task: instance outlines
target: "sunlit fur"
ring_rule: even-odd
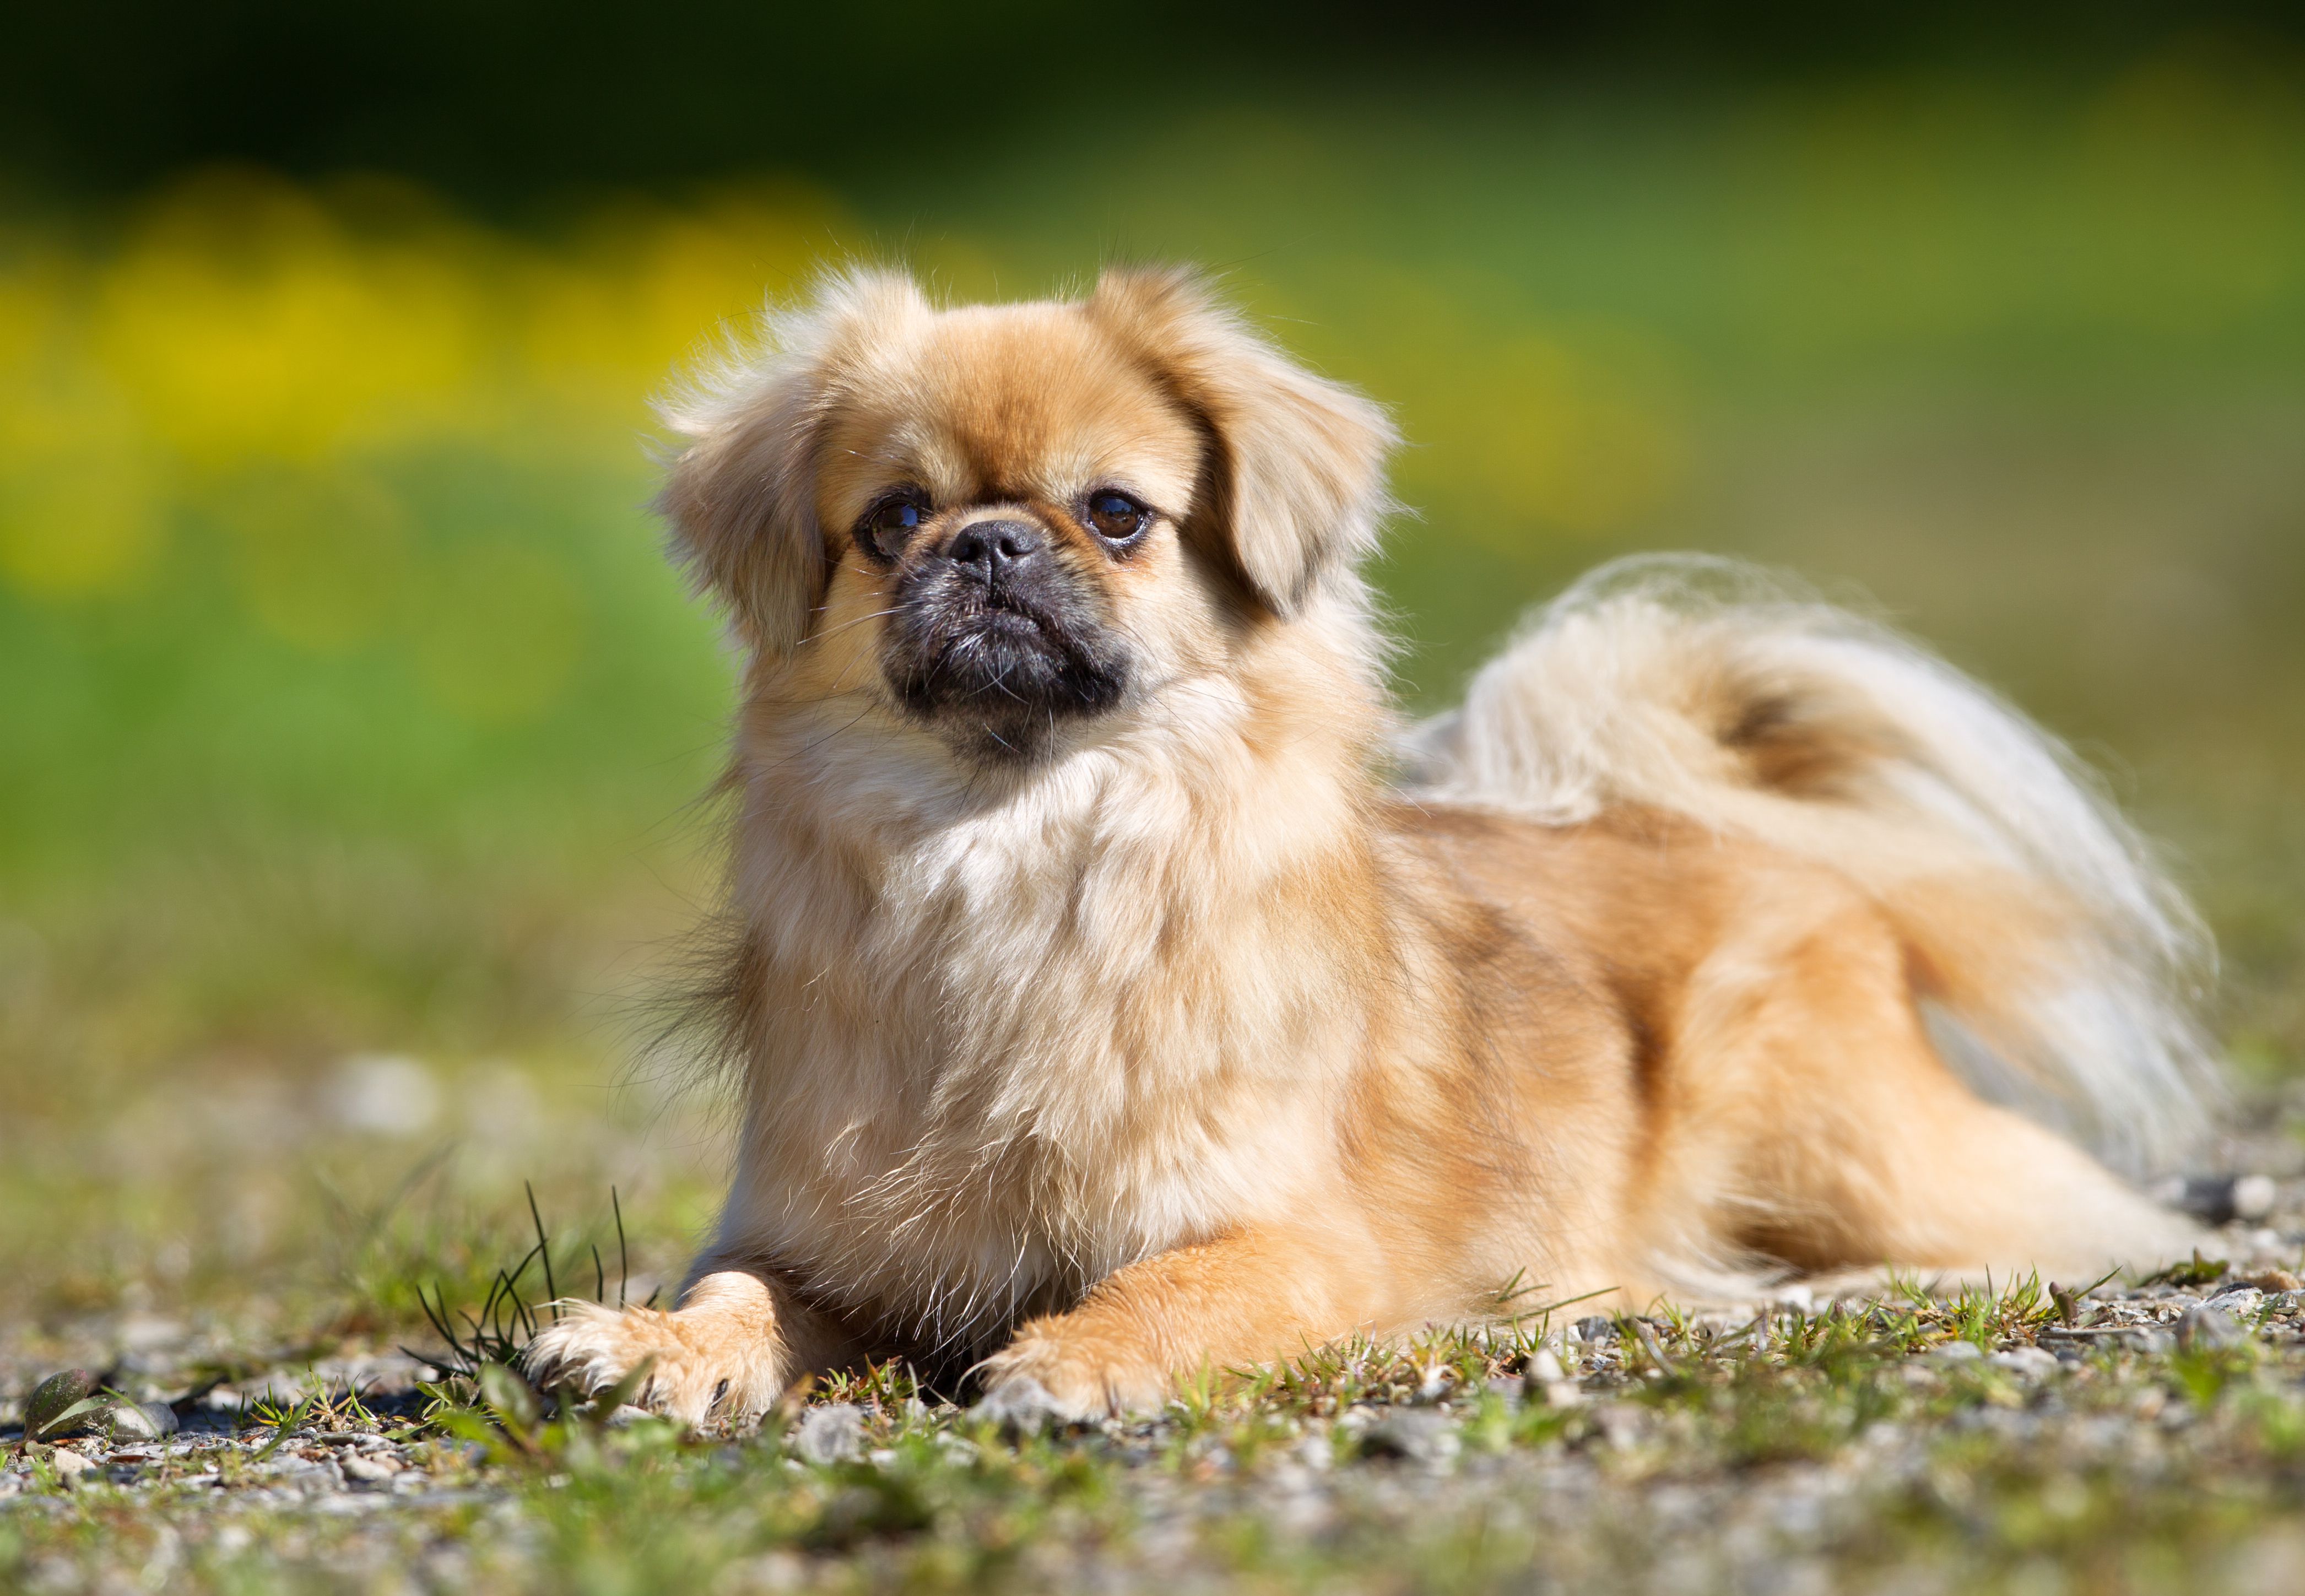
[[[2185,1122],[2200,1071],[2182,983],[2196,955],[2183,907],[2051,742],[1941,664],[1868,624],[1708,566],[1662,565],[1604,574],[1567,597],[1476,681],[1461,714],[1414,730],[1394,720],[1360,558],[1375,542],[1392,429],[1368,402],[1294,365],[1184,273],[1121,271],[1081,301],[939,310],[897,274],[838,276],[667,411],[683,442],[662,499],[681,556],[728,609],[746,656],[735,751],[730,955],[718,989],[744,1106],[733,1191],[677,1312],[580,1311],[544,1332],[529,1354],[540,1376],[597,1388],[648,1362],[650,1402],[688,1417],[756,1413],[804,1372],[896,1354],[978,1371],[999,1412],[1073,1418],[1159,1403],[1179,1375],[1578,1296],[1638,1305],[1659,1291],[1743,1291],[1774,1275],[1886,1265],[1944,1275],[2038,1268],[2071,1277],[2183,1252],[2197,1238],[2069,1142],[1979,1095],[1951,1065],[2132,1149]],[[1112,702],[1026,716],[995,694],[909,707],[888,676],[900,577],[948,555],[958,527],[996,512],[1048,531],[1050,570],[1125,671]],[[921,488],[937,514],[895,567],[861,551],[849,530],[895,484]],[[1067,508],[1115,484],[1161,513],[1139,547],[1116,554]]]

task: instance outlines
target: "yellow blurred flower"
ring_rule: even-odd
[[[482,374],[489,318],[483,283],[450,239],[360,240],[303,191],[259,174],[209,174],[173,191],[143,218],[123,254],[101,268],[93,306],[92,353],[158,437],[195,466],[222,468],[257,459],[315,460],[354,435],[456,410]]]
[[[633,201],[599,212],[567,249],[529,256],[515,293],[520,361],[540,387],[641,420],[639,400],[659,390],[675,367],[729,330],[748,331],[750,319],[769,299],[795,296],[822,260],[838,257],[839,237],[854,230],[822,195],[792,184],[728,192],[703,209],[680,213]]]
[[[124,403],[81,372],[33,372],[0,369],[0,576],[23,593],[54,599],[100,595],[130,588],[149,570],[165,543],[168,517],[160,473]]]

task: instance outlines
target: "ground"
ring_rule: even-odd
[[[2226,1227],[2237,1263],[2181,1266],[2155,1281],[2020,1282],[1959,1297],[1816,1303],[1799,1291],[1729,1312],[1604,1317],[1532,1302],[1529,1318],[1479,1334],[1437,1333],[1402,1348],[1340,1347],[1280,1373],[1215,1373],[1159,1417],[1034,1435],[1007,1434],[890,1370],[804,1392],[755,1430],[696,1434],[633,1411],[559,1410],[499,1366],[456,1375],[520,1332],[509,1299],[447,1304],[457,1349],[430,1329],[398,1347],[341,1325],[290,1346],[262,1328],[114,1310],[12,1338],[1,1364],[0,1585],[33,1591],[1247,1590],[1269,1591],[2288,1592],[2305,1584],[2305,1183],[2278,1135],[2259,1133],[2223,1150],[2283,1176],[2271,1215]],[[57,1429],[99,1428],[55,1443],[21,1440],[34,1381],[75,1365],[180,1420],[90,1413]],[[564,1241],[554,1254],[587,1260],[581,1288],[617,1292],[619,1263]]]

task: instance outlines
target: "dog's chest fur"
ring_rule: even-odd
[[[1073,753],[991,796],[923,781],[912,749],[852,737],[807,760],[789,737],[755,753],[739,836],[737,890],[750,939],[748,1116],[740,1171],[720,1244],[770,1258],[818,1291],[932,1337],[968,1340],[1137,1259],[1255,1218],[1333,1178],[1332,1105],[1362,1048],[1367,1018],[1337,994],[1362,991],[1383,939],[1365,912],[1367,860],[1351,808],[1334,783],[1223,743],[1149,737]]]

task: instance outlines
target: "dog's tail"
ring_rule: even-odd
[[[1988,691],[1892,632],[1750,567],[1700,556],[1646,556],[1603,566],[1549,606],[1471,683],[1464,709],[1418,727],[1407,739],[1408,785],[1430,795],[1573,823],[1616,804],[1661,808],[1830,865],[1860,886],[1886,910],[1909,947],[1918,998],[1939,1051],[1982,1092],[2059,1126],[2131,1168],[2166,1160],[2199,1132],[2216,1076],[2195,1013],[2211,960],[2208,939],[2185,901],[2071,753]]]

